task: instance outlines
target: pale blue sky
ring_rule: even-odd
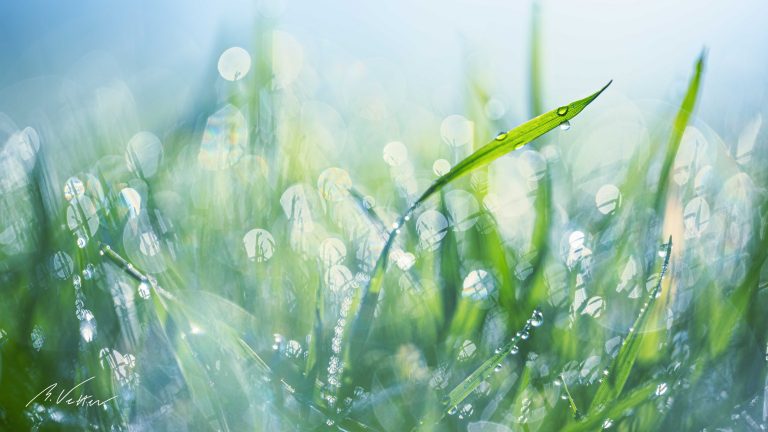
[[[710,54],[700,113],[716,127],[726,127],[762,106],[768,96],[768,3],[762,0],[726,1],[613,1],[603,0],[561,1],[542,1],[546,106],[551,106],[578,97],[614,78],[613,96],[668,98],[681,90],[701,47],[708,46]],[[0,90],[31,76],[73,73],[82,58],[108,58],[112,69],[134,79],[128,81],[141,104],[141,93],[166,84],[168,97],[174,97],[174,87],[198,86],[215,73],[215,59],[223,47],[248,44],[255,7],[248,1],[211,1],[193,0],[162,2],[144,0],[107,2],[92,0],[65,2],[5,0],[0,5]],[[364,61],[372,59],[398,67],[411,85],[450,90],[459,82],[468,60],[485,65],[514,111],[523,111],[526,98],[526,69],[530,16],[530,2],[497,0],[356,2],[335,0],[321,2],[268,0],[283,5],[277,26],[297,36],[311,62],[324,62],[329,52]]]

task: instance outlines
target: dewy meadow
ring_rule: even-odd
[[[105,53],[91,54],[60,75],[24,76],[23,71],[0,76],[0,430],[207,431],[296,430],[479,431],[760,431],[768,428],[768,276],[764,267],[768,254],[768,156],[762,106],[718,107],[728,121],[699,115],[702,99],[721,97],[722,89],[704,84],[723,56],[706,48],[676,62],[677,73],[645,85],[667,95],[663,100],[615,96],[622,76],[601,75],[566,98],[547,90],[547,14],[537,9],[514,20],[527,26],[525,58],[518,63],[525,93],[502,92],[505,74],[469,55],[449,90],[424,88],[392,64],[367,63],[326,47],[313,56],[310,41],[280,28],[281,2],[262,2],[244,42],[218,49],[205,60],[206,75],[180,99],[161,87],[137,92],[144,79],[179,89],[161,66],[124,80]]]

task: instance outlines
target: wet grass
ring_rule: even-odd
[[[355,146],[384,150],[384,161],[354,147],[322,147],[323,122],[334,122],[326,107],[317,124],[294,114],[304,108],[300,92],[273,86],[270,65],[258,63],[250,75],[226,88],[225,98],[201,103],[188,118],[158,133],[163,151],[155,162],[155,147],[130,147],[128,165],[121,152],[135,131],[116,131],[108,141],[87,125],[75,132],[96,142],[94,153],[72,159],[46,142],[60,125],[55,119],[20,132],[7,142],[38,143],[32,161],[21,159],[21,171],[3,175],[2,286],[0,426],[12,429],[44,428],[76,430],[95,425],[118,430],[528,430],[694,430],[717,427],[750,430],[765,424],[763,402],[766,344],[764,263],[767,256],[764,155],[756,153],[751,164],[737,163],[714,132],[694,116],[705,59],[697,60],[686,94],[665,106],[631,112],[640,129],[627,128],[619,107],[605,107],[601,117],[591,114],[605,88],[496,135],[494,122],[478,113],[469,131],[447,127],[442,142],[406,142],[405,149],[362,138],[389,134],[386,127],[367,121]],[[88,392],[119,396],[102,411],[29,400],[52,381],[70,385],[95,375]],[[615,127],[640,142],[610,166],[583,162],[607,160],[614,142],[598,134]],[[542,108],[540,40],[533,36],[530,109],[536,115]],[[471,76],[467,112],[488,101],[488,91]],[[446,172],[430,172],[435,155],[453,161]],[[340,97],[338,110],[351,120],[357,114]],[[215,139],[208,155],[198,153],[204,140]],[[20,155],[6,143],[7,160]],[[438,136],[441,131],[429,129],[418,134]]]

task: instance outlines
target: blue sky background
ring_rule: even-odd
[[[27,79],[47,75],[77,77],[78,82],[106,80],[115,75],[123,78],[132,91],[140,110],[144,104],[155,107],[159,99],[171,105],[185,103],[215,74],[217,57],[225,47],[249,44],[254,16],[261,10],[278,11],[277,27],[294,35],[303,45],[308,61],[317,66],[337,56],[398,69],[411,86],[442,94],[445,102],[459,107],[462,77],[468,62],[482,65],[514,112],[524,113],[526,97],[530,2],[497,0],[356,2],[335,0],[322,2],[262,1],[259,5],[249,1],[96,1],[60,2],[7,0],[0,3],[0,96]],[[651,98],[673,101],[682,91],[695,58],[704,45],[710,50],[700,115],[717,130],[728,130],[763,106],[768,97],[768,3],[760,0],[702,2],[689,0],[675,2],[586,0],[577,2],[552,0],[541,2],[546,106],[552,106],[581,96],[610,79],[615,79],[610,97]],[[0,109],[13,117],[18,104],[15,96],[0,100]]]

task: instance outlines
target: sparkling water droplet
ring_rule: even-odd
[[[495,354],[499,354],[503,351],[501,347],[497,347],[499,348],[496,348],[494,352]]]
[[[460,418],[468,417],[472,415],[474,411],[474,407],[470,404],[468,403],[464,405],[463,406],[461,410],[461,414]]]
[[[667,244],[665,243],[663,244],[661,244],[658,250],[658,256],[662,258],[665,258],[666,256]]]
[[[529,319],[530,324],[534,327],[538,327],[542,325],[543,323],[543,313],[538,309],[534,311],[532,316],[530,320]]]
[[[510,349],[510,354],[514,355],[518,353],[519,351],[519,347],[517,345],[513,345]]]
[[[139,284],[138,289],[138,293],[141,298],[146,299],[144,300],[149,299],[150,295],[150,285],[146,282],[148,281],[143,281]]]
[[[562,380],[560,378],[556,378],[553,382],[554,385],[557,386],[561,386],[562,384]]]
[[[449,409],[447,413],[448,413],[449,416],[455,415],[457,412],[457,408],[454,406]]]
[[[504,366],[501,363],[497,364],[494,368],[494,372],[499,372],[503,367]]]
[[[93,264],[89,263],[85,266],[85,267],[82,273],[85,280],[89,280],[94,276],[95,272],[95,268]]]
[[[333,426],[335,424],[334,420],[329,418],[329,419],[326,420],[326,425],[329,426]]]
[[[507,132],[501,131],[503,132],[499,132],[495,138],[495,140],[500,141],[502,141],[507,138],[508,134]]]
[[[521,339],[526,340],[528,339],[530,335],[528,331],[525,331],[521,333],[520,336]]]
[[[569,109],[568,106],[561,106],[563,107],[559,107],[556,112],[558,114],[556,115],[562,116],[566,115]]]
[[[84,238],[80,237],[78,237],[76,241],[77,246],[80,248],[84,248],[86,245],[86,241]]]
[[[564,130],[568,130],[572,127],[571,126],[570,122],[567,120],[560,124],[560,129],[566,131]]]
[[[609,418],[606,418],[603,423],[602,426],[603,429],[609,429],[613,424],[613,420]]]
[[[92,341],[94,337],[96,332],[95,322],[91,319],[81,321],[80,326],[80,332],[83,339],[87,344]]]

